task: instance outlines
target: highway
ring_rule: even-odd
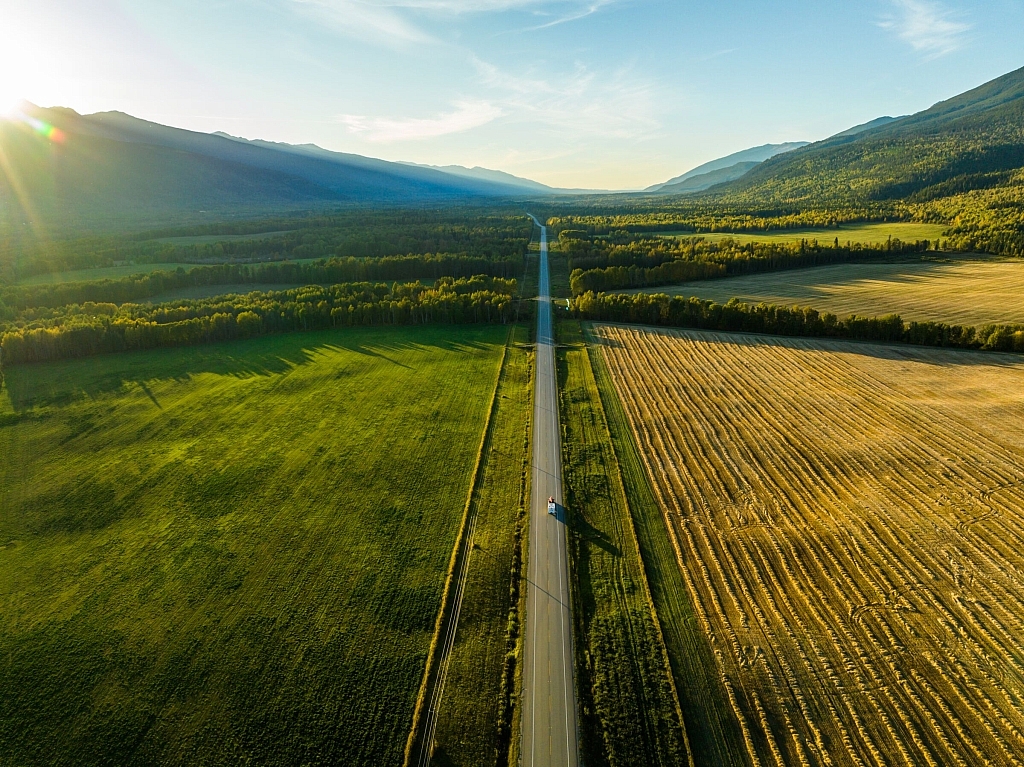
[[[523,691],[522,750],[521,764],[525,767],[574,767],[578,765],[578,725],[574,677],[565,518],[562,494],[560,433],[549,279],[547,233],[542,225],[541,232],[536,350],[536,368],[527,608],[525,628]],[[558,505],[558,516],[548,514],[547,501],[553,495]]]

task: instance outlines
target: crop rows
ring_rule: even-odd
[[[1020,764],[1024,758],[1024,565],[1024,439],[1011,428],[1024,412],[1024,367],[1011,357],[994,360],[963,352],[905,351],[882,347],[604,326],[595,330],[647,467],[699,622],[712,643],[721,679],[737,719],[750,765],[926,765]]]

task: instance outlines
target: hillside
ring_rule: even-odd
[[[1024,67],[914,115],[884,122],[852,134],[848,132],[768,160],[728,186],[714,190],[717,196],[739,200],[815,204],[905,200],[911,202],[923,202],[974,190],[987,189],[1010,183],[1016,170],[1024,167]]]
[[[234,215],[359,203],[404,204],[524,195],[521,187],[325,150],[315,146],[295,146],[234,138],[223,134],[205,134],[159,125],[116,112],[82,116],[69,109],[42,109],[26,105],[24,119],[0,121],[0,145],[8,167],[0,177],[0,225],[41,224],[49,230],[156,222],[221,213]]]

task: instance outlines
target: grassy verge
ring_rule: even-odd
[[[519,609],[529,490],[529,449],[532,396],[532,352],[510,343],[497,391],[491,428],[484,450],[472,503],[475,516],[472,543],[455,644],[451,652],[447,678],[437,720],[433,765],[474,765],[507,764],[515,711],[515,683],[518,667],[521,614]]]
[[[0,399],[0,730],[0,764],[176,763],[233,764],[399,764],[498,369],[507,327],[367,329],[280,335],[244,342],[120,355],[10,369]]]
[[[688,763],[688,749],[662,639],[652,610],[629,510],[600,397],[578,322],[559,322],[558,367],[563,435],[565,498],[572,529],[570,542],[577,644],[577,675],[581,707],[581,758],[586,765],[679,765]]]
[[[628,422],[599,348],[588,345],[588,351],[625,488],[648,583],[669,658],[682,710],[687,737],[695,765],[746,765],[742,735],[720,680],[713,651],[694,614],[675,552],[666,530],[662,512],[656,501],[633,438]]]

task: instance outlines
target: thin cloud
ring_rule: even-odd
[[[482,126],[504,115],[503,109],[488,102],[458,102],[454,111],[429,118],[408,118],[370,117],[362,115],[341,115],[336,119],[347,127],[350,133],[371,142],[382,143],[423,140],[466,131]]]
[[[894,0],[898,15],[888,17],[877,23],[880,27],[893,32],[901,39],[910,44],[913,49],[926,55],[929,59],[939,57],[954,52],[963,46],[967,32],[972,28],[971,24],[958,20],[953,12],[930,0]]]
[[[500,104],[510,119],[538,123],[546,130],[576,137],[605,137],[634,140],[650,137],[662,127],[658,118],[663,100],[657,87],[634,77],[628,67],[600,77],[582,65],[577,65],[573,71],[556,78],[539,78],[508,73],[487,62],[473,57],[473,63],[483,84],[491,89],[494,101]]]
[[[299,12],[317,19],[336,31],[398,47],[413,44],[426,44],[438,42],[437,38],[425,31],[419,23],[428,21],[430,16],[450,16],[517,11],[545,19],[542,23],[528,29],[541,29],[581,19],[619,0],[287,0],[287,4]]]
[[[432,37],[410,22],[392,7],[379,3],[356,0],[287,0],[297,11],[318,20],[334,30],[364,39],[373,39],[388,45],[423,44],[435,42]]]
[[[520,31],[527,32],[540,30],[582,19],[596,13],[602,8],[617,1],[615,0],[596,0],[576,9],[549,21]]]

